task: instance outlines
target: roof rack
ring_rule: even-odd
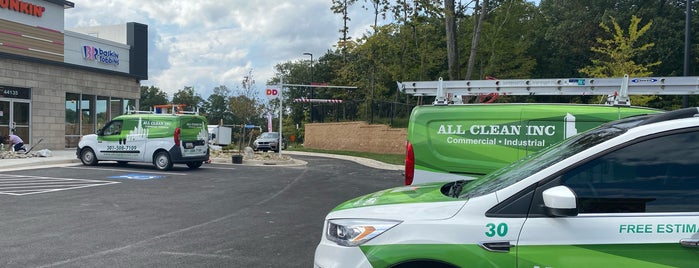
[[[174,115],[183,114],[194,114],[199,115],[199,109],[194,107],[192,111],[185,111],[186,104],[166,104],[164,105],[153,105],[152,109],[147,111],[131,110],[131,106],[127,107],[127,114],[170,114]]]
[[[461,96],[481,96],[490,94],[503,95],[605,95],[609,96],[607,103],[620,106],[630,106],[629,95],[688,95],[699,94],[699,77],[646,77],[632,78],[626,75],[620,78],[565,78],[543,79],[514,79],[492,80],[463,80],[445,81],[440,77],[438,81],[425,81],[397,82],[399,92],[419,96],[436,96],[434,105],[462,104]]]

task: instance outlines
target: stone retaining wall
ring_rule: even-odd
[[[343,122],[339,123],[310,123],[305,125],[304,142],[304,147],[318,149],[367,152],[377,153],[404,154],[407,135],[407,129],[401,128],[392,128],[386,125],[370,125],[364,122]]]

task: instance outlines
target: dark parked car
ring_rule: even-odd
[[[261,151],[265,152],[270,151],[279,152],[279,145],[278,147],[279,140],[279,132],[265,132],[261,133],[253,143],[253,149],[256,151]],[[281,147],[284,151],[287,147],[287,142],[286,138],[282,135],[282,145]]]

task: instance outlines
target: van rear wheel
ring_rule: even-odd
[[[187,162],[186,165],[191,169],[196,169],[202,166],[203,162],[199,161],[196,161],[192,162]]]
[[[154,158],[154,164],[157,169],[162,170],[169,170],[172,168],[173,164],[170,157],[168,153],[163,151],[156,154]]]
[[[81,161],[84,165],[91,166],[95,165],[99,162],[98,161],[94,152],[91,148],[86,148],[81,151],[80,159]]]

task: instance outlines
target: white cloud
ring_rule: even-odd
[[[177,91],[187,86],[193,86],[203,97],[207,97],[215,86],[225,85],[233,89],[252,69],[258,87],[261,91],[266,83],[273,75],[275,64],[309,58],[302,53],[310,51],[316,58],[333,48],[340,36],[339,30],[342,25],[341,15],[332,13],[330,0],[243,1],[239,0],[203,0],[195,1],[161,0],[142,1],[138,0],[113,1],[109,0],[92,0],[88,1],[74,1],[76,7],[66,10],[66,28],[102,25],[111,25],[132,22],[147,24],[149,29],[149,80],[141,82],[147,86],[156,86],[167,92],[170,97]],[[357,8],[353,11],[350,27],[353,37],[359,37],[373,21],[370,13]]]

